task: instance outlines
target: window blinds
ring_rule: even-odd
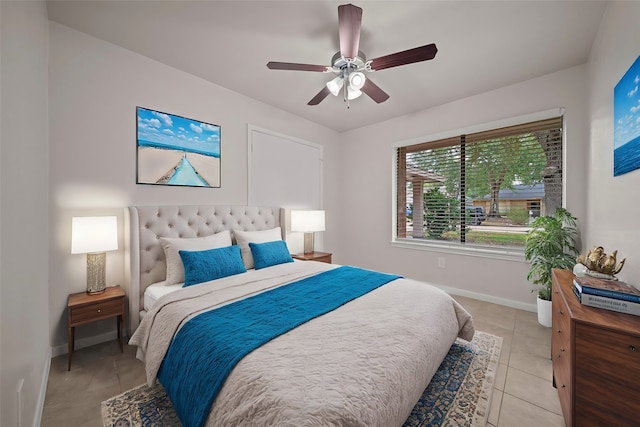
[[[517,246],[525,243],[488,232],[489,224],[497,228],[498,233],[506,233],[527,225],[532,217],[552,214],[562,201],[562,117],[548,119],[397,148],[397,237],[433,240],[442,240],[486,245]]]

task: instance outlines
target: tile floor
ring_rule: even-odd
[[[536,314],[503,306],[456,296],[457,300],[472,313],[477,329],[503,337],[503,345],[488,424],[495,427],[530,426],[564,427],[564,423],[556,390],[551,385],[552,371],[550,357],[551,329],[538,325]],[[144,369],[142,363],[135,359],[135,348],[126,345],[124,354],[120,353],[117,341],[113,341],[75,351],[73,357],[72,371],[67,372],[67,355],[52,358],[51,367],[42,421],[42,427],[79,426],[102,426],[100,407],[102,401],[145,382]]]

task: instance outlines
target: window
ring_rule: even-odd
[[[527,209],[529,210],[531,217],[535,218],[539,216],[540,216],[541,208],[541,201],[542,200],[539,199],[535,200],[528,200],[527,203]]]
[[[397,172],[396,213],[396,241],[451,244],[482,247],[493,249],[523,248],[529,223],[534,217],[553,214],[562,203],[562,117],[548,119],[396,148]]]

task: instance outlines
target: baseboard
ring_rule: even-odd
[[[110,331],[97,335],[83,338],[75,339],[75,348],[76,350],[105,342],[111,341],[117,339],[117,331]],[[52,357],[63,355],[68,353],[68,345],[66,342],[65,344],[59,345],[52,348]],[[127,340],[126,332],[123,338],[123,343],[126,344]]]
[[[470,291],[462,289],[438,285],[434,285],[451,295],[456,295],[475,299],[500,305],[532,312],[537,312],[537,308],[536,304],[529,304],[521,302],[493,296]]]
[[[43,370],[41,383],[36,408],[36,412],[34,416],[33,427],[37,427],[41,426],[42,421],[42,417],[45,403],[46,393],[51,364],[51,354],[49,358],[48,356],[45,361]]]

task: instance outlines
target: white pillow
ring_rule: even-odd
[[[160,242],[164,250],[166,261],[166,285],[171,285],[184,282],[184,267],[179,252],[180,250],[193,251],[198,251],[226,247],[232,245],[231,234],[226,230],[209,236],[198,238],[159,238]]]
[[[254,262],[249,243],[262,243],[280,240],[282,240],[281,227],[277,227],[272,229],[257,231],[248,231],[234,230],[236,241],[240,248],[243,261],[247,270],[254,268]]]

